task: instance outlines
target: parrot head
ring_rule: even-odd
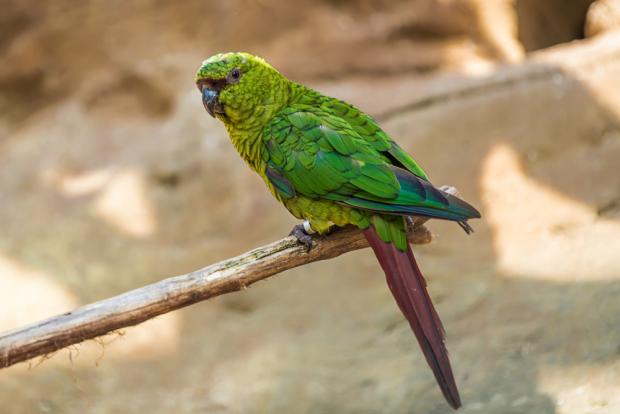
[[[264,112],[266,106],[274,105],[274,92],[286,89],[287,80],[283,77],[270,65],[262,59],[247,53],[240,52],[238,53],[224,53],[213,55],[203,62],[196,75],[196,84],[202,95],[203,105],[210,115],[230,125],[240,124],[255,117],[257,110]]]

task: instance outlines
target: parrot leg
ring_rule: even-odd
[[[311,223],[307,220],[304,220],[302,224],[304,231],[309,235],[316,233],[316,232],[312,227]]]
[[[303,224],[295,225],[289,235],[297,238],[298,242],[304,245],[308,253],[313,246],[313,242],[312,237],[308,234],[313,231],[306,220]]]

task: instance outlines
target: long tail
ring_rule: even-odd
[[[450,405],[455,409],[461,406],[461,402],[444,342],[444,330],[438,315],[434,308],[426,288],[426,283],[418,267],[411,248],[407,246],[407,251],[402,251],[396,248],[393,243],[387,243],[381,240],[373,226],[370,226],[364,233],[378,260],[385,273],[388,285],[401,311],[408,321],[417,339],[426,359],[434,374],[441,391]]]

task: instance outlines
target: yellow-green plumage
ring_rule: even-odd
[[[324,232],[333,224],[340,226],[352,224],[365,229],[373,222],[382,240],[394,243],[401,251],[406,248],[404,215],[419,215],[461,221],[478,216],[477,211],[462,201],[433,187],[418,164],[381,130],[374,120],[353,106],[334,98],[328,97],[285,78],[262,59],[243,53],[229,53],[216,55],[204,61],[197,74],[196,82],[225,79],[235,67],[240,71],[239,81],[222,87],[218,98],[225,112],[215,115],[225,124],[233,144],[249,165],[262,177],[274,196],[296,217],[308,220],[316,231]]]
[[[384,270],[389,287],[412,329],[445,397],[453,408],[460,406],[460,399],[444,343],[443,328],[426,289],[426,284],[407,241],[405,217],[415,215],[456,221],[467,231],[471,230],[466,220],[480,216],[476,209],[460,199],[435,188],[415,161],[381,130],[374,120],[353,106],[288,80],[263,60],[245,53],[229,53],[216,55],[204,61],[196,76],[197,85],[203,96],[203,102],[208,112],[224,123],[234,145],[242,157],[262,178],[273,195],[297,218],[308,220],[313,229],[321,233],[333,226],[355,225],[364,230],[364,234]]]

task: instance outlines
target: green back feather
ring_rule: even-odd
[[[464,220],[477,216],[477,211],[459,199],[437,189],[429,183],[422,171],[409,156],[403,157],[404,151],[388,138],[369,117],[354,108],[332,98],[325,97],[315,92],[304,88],[299,101],[291,103],[278,114],[264,130],[262,138],[268,150],[263,161],[271,168],[280,172],[283,178],[289,181],[298,194],[336,201],[342,204],[386,214],[412,215],[417,214],[453,220]],[[395,154],[406,162],[401,164]],[[412,164],[410,169],[405,169],[406,164]]]

